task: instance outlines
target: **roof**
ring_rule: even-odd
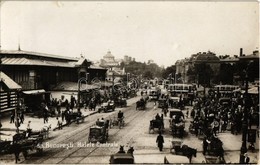
[[[10,89],[20,89],[23,88],[19,85],[8,76],[3,72],[0,72],[0,74],[1,82],[2,82]]]
[[[28,55],[41,57],[45,57],[58,59],[69,60],[78,60],[77,58],[73,57],[68,57],[56,55],[49,54],[43,53],[34,52],[30,51],[18,50],[2,50],[1,49],[0,54],[8,54],[23,55]]]
[[[259,53],[258,52],[256,53],[252,53],[254,54],[244,56],[240,56],[239,59],[259,59]]]
[[[59,83],[55,88],[54,86],[53,90],[61,90],[74,91],[78,91],[78,83],[76,82],[63,82]],[[85,84],[81,84],[80,89],[80,91],[83,91],[91,89],[97,89],[98,87],[98,86],[94,84],[94,85]]]
[[[41,90],[35,90],[23,91],[24,94],[40,94],[45,93],[47,92],[43,89],[39,89]]]
[[[39,66],[43,66],[60,67],[67,67],[71,68],[75,67],[75,63],[77,63],[77,62],[55,61],[47,60],[35,59],[31,59],[24,57],[17,58],[13,57],[3,57],[2,60],[2,65],[31,65],[35,66],[35,65]]]
[[[205,52],[201,54],[198,54],[197,58],[196,56],[194,60],[196,62],[205,62],[210,63],[215,62],[219,62],[220,60],[214,53],[210,52],[205,53]]]
[[[249,94],[259,94],[259,87],[254,87],[250,89],[248,91]]]
[[[100,66],[92,65],[90,65],[89,69],[96,69],[107,70],[107,69]]]

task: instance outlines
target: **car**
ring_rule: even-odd
[[[183,112],[179,109],[169,109],[169,115],[171,119],[174,115],[178,115],[183,117],[184,119],[184,115]]]
[[[114,111],[115,109],[115,105],[114,101],[108,101],[110,102],[105,102],[101,104],[101,106],[98,110],[99,113],[102,111],[106,112],[105,113],[110,111]]]

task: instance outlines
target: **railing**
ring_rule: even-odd
[[[16,108],[17,106],[17,93],[14,91],[9,91],[7,92],[0,92],[0,113],[7,111],[10,111]]]

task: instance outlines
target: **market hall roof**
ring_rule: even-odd
[[[19,50],[1,50],[0,52],[1,56],[3,54],[18,55],[24,56],[25,55],[35,57],[39,57],[50,58],[54,59],[67,60],[77,61],[78,60],[77,58],[69,57],[62,56],[58,55],[55,55],[43,53],[29,51]]]
[[[88,67],[91,63],[84,58],[78,58],[66,57],[54,55],[40,53],[24,51],[19,50],[17,51],[12,50],[10,51],[1,50],[0,55],[2,62],[3,65],[21,65],[40,66],[59,67],[73,68],[78,67],[84,64],[84,63],[88,63]]]

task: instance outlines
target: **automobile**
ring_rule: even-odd
[[[110,111],[114,111],[115,109],[115,105],[114,101],[108,101],[110,102],[105,102],[101,104],[101,106],[98,110],[99,113],[102,111],[106,112],[105,113]]]
[[[171,119],[174,115],[178,115],[183,117],[184,120],[184,115],[182,111],[179,109],[169,109],[169,115]]]
[[[164,98],[160,98],[158,101],[158,108],[162,108],[166,107],[167,103],[167,100]]]
[[[115,105],[121,107],[126,107],[127,106],[127,102],[126,98],[119,98],[115,99]]]

